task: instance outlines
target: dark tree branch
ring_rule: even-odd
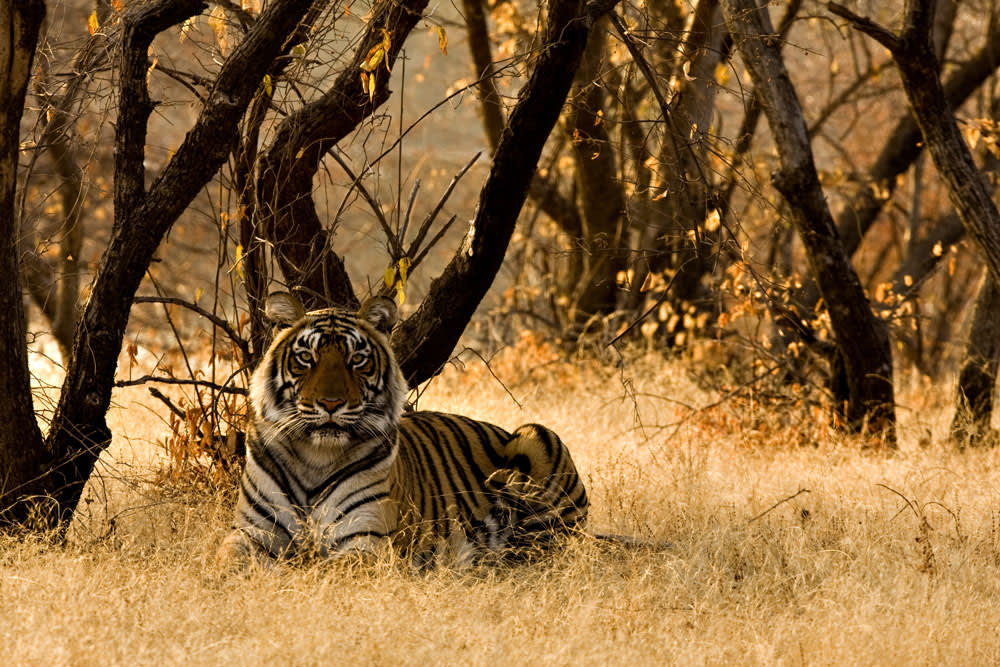
[[[859,428],[866,424],[893,446],[895,442],[895,423],[891,352],[887,333],[872,313],[860,281],[838,236],[820,184],[801,107],[780,53],[780,47],[765,37],[773,33],[766,9],[761,9],[754,0],[723,0],[723,9],[726,23],[760,97],[778,150],[780,167],[773,177],[774,184],[785,200],[803,243],[812,271],[828,309],[841,360],[845,367],[847,383],[847,421],[852,428]]]
[[[301,289],[301,297],[308,309],[336,305],[355,308],[359,305],[342,259],[330,249],[333,230],[325,230],[319,219],[312,196],[312,182],[324,155],[389,98],[387,67],[393,65],[407,37],[422,15],[428,0],[381,0],[372,8],[372,15],[350,63],[337,77],[332,86],[319,98],[286,117],[278,127],[274,141],[263,157],[258,182],[260,229],[273,246],[276,257],[290,287]],[[375,77],[376,85],[372,96],[362,88],[361,77],[371,50],[383,41],[384,30],[390,35],[391,42],[383,62],[369,75]]]
[[[153,303],[177,305],[192,311],[203,317],[222,330],[240,349],[245,358],[249,356],[249,344],[225,319],[193,303],[177,297],[153,296],[138,296],[133,300],[134,304],[147,303]]]
[[[510,115],[489,176],[480,193],[477,211],[461,247],[440,276],[432,282],[429,292],[416,312],[396,329],[392,342],[409,383],[412,387],[434,375],[448,359],[462,331],[491,284],[501,264],[545,142],[559,116],[584,50],[592,24],[613,6],[613,2],[583,4],[578,0],[553,0],[549,6],[548,19],[541,50],[533,66],[532,73]]]
[[[0,3],[0,107],[0,274],[6,277],[0,286],[0,388],[3,398],[0,404],[0,525],[26,520],[33,507],[30,497],[39,491],[34,482],[46,466],[41,434],[34,415],[27,359],[26,330],[19,272],[19,222],[16,214],[15,198],[20,137],[20,124],[40,29],[45,16],[45,3],[41,0]]]
[[[87,305],[77,329],[73,353],[46,444],[55,465],[45,481],[63,524],[69,519],[97,457],[111,439],[105,416],[109,406],[117,359],[134,296],[162,238],[193,198],[225,162],[236,142],[238,123],[274,59],[290,46],[287,40],[312,4],[295,0],[272,1],[243,40],[223,64],[207,102],[189,133],[145,196],[135,173],[142,173],[142,153],[148,109],[121,109],[117,129],[116,179],[123,178],[125,183],[116,186],[116,219],[109,244],[101,260]],[[201,3],[190,0],[131,6],[122,17],[123,27],[121,97],[145,108],[145,68],[139,77],[139,62],[144,63],[149,43],[157,33],[201,9]],[[139,140],[140,149],[130,144]]]

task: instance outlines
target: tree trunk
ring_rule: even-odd
[[[545,142],[558,118],[585,49],[592,24],[615,5],[614,0],[602,3],[577,0],[552,0],[548,8],[548,19],[543,42],[528,81],[520,92],[518,101],[510,115],[489,176],[480,193],[477,209],[462,246],[439,277],[432,282],[429,292],[417,311],[398,328],[393,337],[393,344],[408,381],[413,386],[433,376],[449,358],[459,337],[499,270]]]
[[[990,427],[1000,355],[1000,292],[997,288],[997,284],[987,271],[976,299],[967,345],[959,376],[956,400],[956,411],[951,424],[951,438],[961,446],[982,444],[989,441]]]
[[[38,491],[35,482],[45,463],[41,436],[34,414],[27,361],[26,332],[19,269],[19,225],[16,216],[15,198],[20,140],[20,124],[40,28],[45,15],[44,0],[16,0],[0,4],[0,274],[6,278],[0,282],[0,383],[0,471],[0,524],[25,521],[35,506],[34,501],[17,502],[20,497],[33,498]]]
[[[874,317],[857,275],[840,240],[819,181],[800,104],[781,56],[779,45],[766,37],[774,33],[767,12],[758,7],[754,0],[723,0],[725,21],[753,81],[756,94],[760,96],[779,154],[780,167],[773,177],[774,184],[785,200],[803,243],[811,268],[829,312],[831,324],[845,370],[847,389],[845,417],[850,428],[858,430],[865,425],[891,446],[895,446],[895,421],[892,359],[888,336],[884,326]]]
[[[485,132],[492,154],[498,147],[505,124],[505,115],[496,83],[485,10],[485,0],[462,0],[468,34],[468,42],[476,76],[478,81],[477,85],[480,101],[480,112]]]
[[[163,237],[191,201],[228,158],[236,139],[239,121],[272,61],[288,46],[287,39],[311,5],[297,0],[273,1],[224,64],[196,122],[161,173],[146,192],[144,167],[145,125],[152,108],[146,88],[147,50],[155,35],[203,10],[202,0],[166,0],[129,6],[122,18],[119,115],[116,126],[115,185],[115,219],[111,239],[101,260],[85,311],[78,322],[72,356],[44,449],[44,476],[36,480],[36,491],[52,499],[55,519],[67,524],[97,458],[111,440],[106,418],[119,353],[134,295]],[[17,517],[32,500],[21,493],[14,497],[12,517]]]
[[[625,242],[624,216],[625,198],[612,145],[603,118],[605,89],[601,82],[601,69],[605,54],[605,26],[603,21],[592,32],[582,59],[577,79],[579,88],[572,111],[567,115],[566,126],[572,139],[575,162],[575,177],[578,208],[581,212],[582,234],[574,240],[573,254],[580,253],[579,270],[572,277],[570,319],[576,333],[595,315],[605,315],[615,311],[617,300],[617,274],[626,267],[627,250],[623,246]]]

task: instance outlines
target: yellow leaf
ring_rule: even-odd
[[[401,283],[397,283],[396,286],[397,301],[399,305],[403,304],[405,300],[405,294],[403,286]]]
[[[273,89],[271,76],[269,74],[265,74],[263,78],[263,83],[264,89],[268,96],[271,97],[273,93]]]
[[[382,31],[383,39],[381,45],[383,50],[386,55],[385,60],[385,65],[387,72],[391,72],[388,56],[387,54],[391,51],[391,37],[390,32],[383,28]]]
[[[437,30],[439,47],[443,54],[447,56],[448,55],[447,46],[448,41],[446,32],[444,27],[439,26]]]
[[[724,86],[728,82],[729,76],[729,68],[726,60],[716,65],[714,73],[714,79],[720,86]]]
[[[236,248],[236,252],[235,267],[238,274],[241,279],[245,278],[242,265],[242,261],[244,253],[243,245],[238,244]]]
[[[222,55],[226,55],[228,50],[227,29],[225,14],[225,7],[221,4],[217,4],[209,16],[209,24],[214,32],[219,50]]]
[[[147,71],[146,76],[146,83],[147,87],[149,86],[151,75],[158,63],[158,58],[154,57]]]
[[[196,304],[200,299],[203,294],[203,290],[200,286],[196,291],[195,299],[194,300]]]
[[[373,71],[368,78],[368,91],[370,100],[373,104],[373,100],[376,86],[376,77]]]
[[[195,21],[197,17],[191,17],[183,22],[180,28],[179,43],[184,43],[187,37],[188,33],[194,25]]]
[[[360,74],[363,91],[367,92],[368,88],[368,76],[367,72],[363,71]]]
[[[92,35],[96,33],[99,28],[99,22],[96,11],[91,13],[87,20],[88,30],[89,34]]]
[[[705,230],[709,232],[714,232],[718,230],[721,224],[721,215],[719,209],[714,209],[707,217],[705,221]]]
[[[970,149],[974,149],[978,143],[981,136],[981,127],[977,124],[975,125],[966,125],[963,129],[963,133]]]
[[[939,240],[934,246],[932,251],[934,256],[939,257],[943,254],[943,245]]]
[[[384,283],[387,288],[391,288],[394,284],[395,280],[395,269],[390,266],[385,270],[384,277]]]
[[[297,58],[303,58],[306,54],[306,48],[304,44],[300,43],[295,45],[291,50],[292,55]]]
[[[382,44],[379,44],[372,48],[372,49],[366,57],[365,61],[361,68],[364,71],[369,72],[373,72],[381,62],[385,56],[385,51]]]
[[[410,259],[407,257],[403,257],[399,259],[398,264],[400,278],[401,284],[405,287],[407,281],[408,273],[411,263]]]

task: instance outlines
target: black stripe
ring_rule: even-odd
[[[251,451],[255,462],[270,479],[275,483],[290,502],[298,501],[297,495],[285,470],[278,461],[266,447],[260,446],[254,446]]]
[[[378,531],[366,530],[358,531],[339,538],[334,542],[332,547],[334,551],[339,550],[342,545],[350,540],[365,536],[383,538],[388,537],[386,534]]]
[[[365,496],[349,504],[346,508],[340,509],[342,518],[345,518],[353,511],[364,505],[385,499],[389,496],[388,492],[383,491]]]
[[[440,467],[432,454],[434,447],[428,447],[429,443],[433,444],[439,434],[428,428],[422,419],[413,419],[411,423],[419,438],[410,433],[405,434],[409,448],[419,455],[424,465],[424,475],[411,480],[410,491],[422,493],[421,513],[423,519],[436,519],[444,515],[443,498],[445,492],[440,474]],[[432,483],[428,493],[427,485],[428,477]]]
[[[433,421],[430,425],[439,426],[443,425],[453,436],[455,443],[437,441],[439,446],[437,449],[444,467],[443,472],[451,484],[453,491],[449,496],[454,498],[462,516],[468,519],[474,516],[477,508],[473,502],[482,491],[482,479],[478,480],[474,483],[470,482],[467,472],[469,467],[468,446],[470,442],[467,434],[457,429],[441,415],[439,419]],[[440,435],[440,427],[435,432]]]
[[[306,491],[309,506],[315,506],[323,502],[338,486],[351,477],[370,468],[389,457],[392,452],[391,448],[375,447],[374,456],[366,456],[344,467],[339,469],[314,488]]]
[[[288,527],[282,524],[270,505],[270,503],[262,503],[261,501],[264,497],[259,488],[254,485],[252,481],[248,479],[247,475],[243,475],[241,482],[241,494],[249,506],[260,518],[270,522],[270,528],[280,528],[291,540],[292,534]],[[256,526],[258,522],[252,521],[248,521]],[[244,517],[248,519],[251,518],[244,513]],[[251,486],[248,490],[247,485]],[[265,527],[257,526],[265,529]]]

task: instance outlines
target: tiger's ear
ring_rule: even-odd
[[[265,301],[264,314],[271,321],[277,324],[290,325],[302,318],[305,314],[305,309],[299,300],[289,292],[271,292]]]
[[[391,298],[383,296],[373,296],[366,300],[361,306],[358,312],[359,318],[370,323],[379,331],[385,335],[389,335],[398,318],[398,312],[396,304]]]

